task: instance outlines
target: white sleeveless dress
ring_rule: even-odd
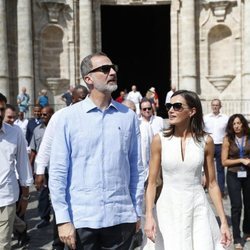
[[[199,144],[192,138],[188,138],[186,142],[184,160],[182,160],[181,147],[181,138],[175,137],[165,137],[160,133],[162,148],[162,160],[163,188],[160,196],[157,202],[156,207],[160,237],[156,237],[156,245],[155,249],[160,250],[220,250],[224,249],[220,242],[221,236],[218,224],[214,214],[207,199],[201,183],[201,173],[204,160],[205,138]]]

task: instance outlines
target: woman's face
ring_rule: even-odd
[[[241,134],[243,130],[243,125],[241,121],[238,117],[236,117],[233,122],[233,128],[236,135],[239,134]]]
[[[177,95],[171,98],[169,108],[167,105],[167,109],[169,117],[169,123],[172,125],[176,125],[185,123],[189,123],[192,112],[190,108],[188,106],[185,99],[180,95]]]

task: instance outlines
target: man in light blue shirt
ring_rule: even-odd
[[[141,162],[140,135],[136,114],[123,105],[112,100],[111,93],[117,89],[117,66],[112,64],[111,60],[103,53],[95,53],[84,58],[81,65],[81,72],[84,80],[90,90],[90,95],[84,100],[62,111],[57,124],[57,130],[54,135],[51,154],[49,173],[50,177],[49,184],[53,206],[57,221],[60,239],[72,249],[128,249],[136,229],[136,223],[142,214],[142,207],[144,176],[143,167]]]

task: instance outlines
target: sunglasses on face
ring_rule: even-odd
[[[184,109],[183,104],[181,103],[176,103],[170,104],[172,103],[166,103],[166,108],[168,112],[173,106],[174,111],[179,111],[183,109]]]
[[[48,114],[44,113],[41,113],[42,118],[43,117],[47,117]]]
[[[150,107],[146,107],[141,109],[144,111],[149,110],[149,111],[153,109]]]
[[[103,72],[101,73],[108,74],[110,72],[111,68],[116,72],[118,72],[118,66],[114,64],[110,65],[103,65],[94,69],[93,69],[87,73],[99,72]]]

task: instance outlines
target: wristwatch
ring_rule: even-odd
[[[22,200],[29,201],[30,199],[30,195],[26,196],[22,196],[24,195],[21,196]]]

